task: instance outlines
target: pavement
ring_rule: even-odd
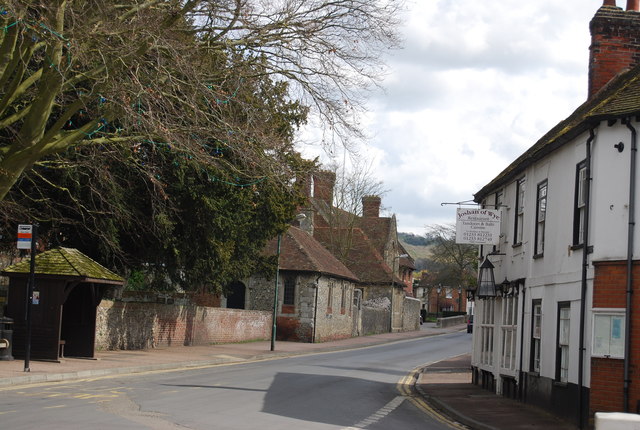
[[[274,359],[309,354],[360,348],[411,339],[433,336],[465,330],[467,325],[439,328],[431,323],[425,323],[418,331],[399,333],[388,333],[315,344],[279,341],[275,341],[275,351],[271,351],[269,341],[201,346],[176,346],[144,350],[122,351],[97,351],[94,359],[64,358],[59,362],[29,361],[29,371],[25,372],[25,360],[0,361],[0,390],[33,384],[66,381],[145,372],[182,369]],[[451,420],[473,429],[485,430],[506,429],[510,430],[543,428],[557,430],[573,430],[577,428],[536,407],[498,396],[471,383],[470,355],[466,354],[426,366],[420,370],[414,387],[432,409],[436,409]]]

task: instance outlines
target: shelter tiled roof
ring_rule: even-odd
[[[297,227],[291,226],[282,236],[281,242],[279,266],[280,270],[315,272],[329,275],[354,281],[358,281],[358,277],[334,256],[320,243],[316,239]],[[275,255],[277,251],[277,237],[267,243],[265,250],[268,254]]]
[[[76,249],[59,247],[36,255],[35,262],[35,275],[49,275],[73,278],[83,278],[88,281],[107,281],[114,284],[123,284],[124,279],[101,265]],[[30,259],[8,267],[3,270],[2,274],[8,276],[15,274],[30,274]]]
[[[640,115],[640,65],[619,75],[579,107],[567,118],[559,123],[554,127],[491,181],[474,195],[474,200],[479,203],[490,193],[512,181],[529,166],[593,127],[603,120],[617,120]]]

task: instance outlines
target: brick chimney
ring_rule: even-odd
[[[325,201],[329,206],[333,206],[333,195],[336,178],[336,173],[329,171],[320,171],[313,174],[313,197]]]
[[[640,63],[640,4],[640,0],[627,0],[627,7],[626,12],[616,6],[616,0],[604,0],[603,4],[596,13],[590,24],[591,39],[589,69],[589,84],[588,97],[590,98],[609,82],[613,78],[620,73]]]
[[[362,198],[363,212],[363,217],[372,218],[378,218],[379,216],[381,203],[381,199],[379,196],[371,195],[369,196],[365,196]]]

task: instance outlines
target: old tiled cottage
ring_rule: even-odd
[[[353,306],[358,278],[310,235],[297,227],[291,226],[281,238],[279,264],[280,273],[278,301],[277,331],[279,339],[294,340],[306,342],[317,342],[350,337],[358,334],[357,305],[355,311]],[[249,309],[270,310],[273,305],[275,289],[274,280],[261,277],[253,277],[247,284],[250,299]],[[274,255],[277,251],[277,239],[273,239],[267,246],[267,252]]]
[[[336,208],[332,205],[335,176],[332,172],[317,172],[310,181],[307,207],[301,210],[306,216],[300,223],[300,228],[292,226],[281,238],[278,290],[277,315],[277,334],[280,339],[315,342],[374,333],[419,329],[419,301],[406,297],[406,291],[411,292],[413,261],[397,241],[395,217],[379,217],[380,197],[370,196],[363,198],[363,217]],[[255,276],[241,284],[248,293],[245,299],[247,308],[267,310],[273,306],[275,287],[274,279]],[[275,238],[267,247],[267,253],[277,254],[277,242]]]

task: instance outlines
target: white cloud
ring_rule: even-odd
[[[409,6],[403,30],[405,47],[389,56],[390,73],[384,84],[386,91],[374,94],[369,107],[371,112],[362,120],[372,138],[362,152],[373,161],[375,174],[390,191],[382,203],[398,216],[399,230],[423,234],[427,224],[454,222],[455,206],[441,206],[442,202],[470,200],[478,190],[552,127],[567,116],[585,100],[587,89],[587,66],[590,40],[589,22],[603,0],[415,0]]]

